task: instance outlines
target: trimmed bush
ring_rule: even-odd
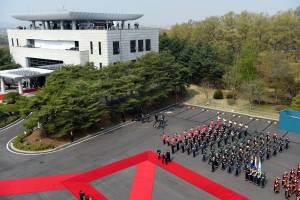
[[[218,89],[217,91],[216,89],[213,95],[213,98],[216,99],[223,99],[224,97],[223,98],[223,94],[222,90]]]
[[[12,141],[13,145],[16,149],[27,151],[41,151],[55,148],[55,146],[53,145],[41,143],[35,144],[30,144],[26,143],[25,139],[27,135],[23,134],[22,134],[20,135],[19,135]]]

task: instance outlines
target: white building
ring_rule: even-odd
[[[46,14],[15,15],[13,17],[19,20],[30,21],[30,28],[22,27],[7,30],[10,50],[12,56],[16,63],[24,67],[54,68],[63,64],[84,64],[88,62],[93,62],[95,66],[100,68],[109,64],[121,61],[134,61],[139,57],[151,51],[158,52],[159,48],[159,30],[152,28],[145,28],[141,27],[134,21],[144,16],[139,14],[113,14],[97,13],[75,12],[64,12],[60,13]]]

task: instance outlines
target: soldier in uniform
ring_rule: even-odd
[[[157,151],[158,159],[160,159],[161,155],[161,150],[159,148]]]
[[[261,179],[261,187],[264,188],[265,187],[266,175],[263,173],[262,172]]]
[[[236,163],[235,176],[238,176],[240,171],[240,166],[239,162]]]
[[[245,169],[245,180],[248,181],[249,180],[250,170],[248,166],[246,166]]]
[[[173,155],[175,152],[175,146],[172,140],[171,145],[171,149]]]
[[[274,182],[274,191],[275,193],[279,193],[280,191],[280,181],[279,183],[280,179],[280,178],[277,177]]]
[[[217,159],[213,156],[211,160],[211,166],[212,168],[211,169],[213,173],[215,170],[215,159]]]
[[[285,198],[288,199],[290,195],[289,192],[290,194],[289,189],[290,191],[289,187],[290,188],[288,184],[287,187],[285,189]]]
[[[298,164],[297,173],[297,178],[300,179],[300,163]]]
[[[261,183],[261,179],[262,175],[261,173],[258,173],[257,178],[257,184],[259,187]]]
[[[165,163],[166,161],[166,154],[164,153],[162,153],[162,163]]]
[[[267,147],[266,152],[266,156],[267,154],[266,158],[269,159],[270,159],[270,155],[271,151],[269,147]]]
[[[202,159],[205,163],[206,159],[206,149],[204,149],[203,152],[202,157]]]
[[[194,144],[192,148],[193,157],[196,157],[196,151],[197,147],[196,149],[196,144]]]
[[[185,144],[183,143],[181,143],[181,148],[183,154],[185,150]]]
[[[288,149],[289,147],[289,138],[286,138],[285,141],[285,148]]]
[[[296,200],[300,200],[300,187],[298,187],[296,194]]]

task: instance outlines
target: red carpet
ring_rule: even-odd
[[[157,160],[157,156],[153,153],[149,153],[149,160],[157,165],[189,183],[206,192],[219,199],[230,200],[247,200],[248,198],[227,188],[224,186],[211,180],[206,177],[199,174],[175,162],[172,162],[167,165],[163,164],[162,164],[161,160]]]
[[[149,161],[145,161],[140,164],[138,164],[135,174],[134,180],[133,181],[129,198],[129,200],[151,200],[152,198],[152,193],[154,180],[155,174],[155,165]]]
[[[28,193],[37,192],[49,191],[54,190],[61,190],[65,189],[65,186],[61,183],[64,181],[71,178],[72,177],[77,175],[79,174],[63,174],[65,175],[47,176],[43,176],[30,178],[26,178],[13,180],[0,180],[0,196],[12,195]]]
[[[0,180],[0,197],[3,196],[38,192],[68,189],[76,199],[79,199],[79,191],[81,190],[94,199],[101,200],[107,200],[107,198],[97,190],[89,184],[90,182],[101,178],[135,165],[138,165],[129,198],[131,200],[150,200],[152,197],[152,193],[155,170],[155,165],[160,167],[191,184],[219,199],[230,200],[246,200],[248,198],[225,187],[175,162],[169,163],[168,165],[162,164],[160,160],[157,160],[157,157],[155,153],[147,150],[146,152],[121,160],[87,172],[78,174],[68,174],[52,176],[45,176],[12,180]]]
[[[108,200],[107,198],[93,187],[87,183],[76,182],[72,182],[66,181],[64,184],[66,187],[73,195],[75,197],[78,199],[79,199],[79,194],[80,190],[84,192],[87,195],[93,199],[98,200]]]

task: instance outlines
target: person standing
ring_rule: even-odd
[[[79,194],[80,200],[84,200],[85,196],[85,194],[80,190]]]
[[[71,142],[74,142],[74,135],[72,131],[70,133],[70,138]]]

